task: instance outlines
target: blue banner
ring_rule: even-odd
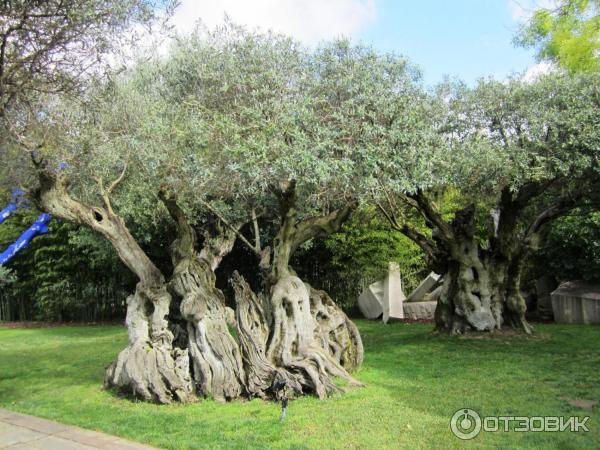
[[[18,207],[15,203],[9,203],[6,208],[5,208],[1,211],[0,212],[0,224],[4,222]]]
[[[22,206],[24,194],[23,190],[16,188],[12,193],[12,198],[11,202],[7,206],[7,207],[0,211],[0,224],[4,222],[15,210]]]
[[[31,227],[27,230],[12,244],[7,248],[4,252],[0,253],[0,265],[4,265],[10,261],[19,251],[27,247],[33,239],[37,236],[48,232],[48,227],[47,225],[51,219],[50,215],[46,213],[42,213]]]

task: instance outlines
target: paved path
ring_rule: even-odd
[[[28,415],[13,412],[0,408],[0,449],[29,450],[37,449],[42,450],[82,450],[86,449],[121,450],[155,450],[154,448],[126,440],[121,438],[62,424]]]

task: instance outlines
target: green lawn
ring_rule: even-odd
[[[572,406],[563,398],[600,400],[600,327],[586,326],[538,325],[535,337],[453,337],[432,335],[430,325],[398,323],[386,326],[380,323],[359,321],[365,345],[365,365],[355,375],[369,386],[323,401],[308,397],[291,403],[285,424],[278,423],[279,405],[257,400],[224,404],[208,401],[186,406],[177,405],[161,406],[125,400],[101,389],[104,369],[126,343],[126,329],[119,327],[68,327],[14,330],[0,329],[0,406],[10,409],[113,434],[165,448],[351,448],[371,449],[392,448],[600,448],[600,404],[589,411]],[[486,416],[589,416],[589,432],[522,433],[512,432],[482,433],[471,441],[461,441],[451,434],[448,421],[455,411],[467,406]]]

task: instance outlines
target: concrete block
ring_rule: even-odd
[[[388,273],[384,285],[384,293],[382,305],[383,307],[383,322],[387,323],[390,318],[395,319],[400,319],[404,318],[403,302],[407,299],[402,291],[399,265],[390,261]]]
[[[559,323],[594,324],[600,324],[600,284],[596,284],[577,281],[562,283],[556,290],[551,293],[551,298],[555,321]]]
[[[432,290],[439,281],[441,276],[435,273],[436,272],[431,272],[417,287],[407,298],[407,302],[417,302],[422,300],[424,296]]]
[[[551,293],[557,288],[557,284],[554,278],[549,275],[544,275],[536,280],[537,311],[537,314],[540,319],[549,320],[553,319],[553,314],[551,297]]]
[[[382,303],[383,299],[384,281],[378,281],[367,287],[360,295],[358,299],[358,305],[361,312],[366,319],[376,319],[382,315],[383,311]]]
[[[422,299],[422,302],[437,302],[440,298],[443,287],[442,285],[441,285],[437,287],[432,291],[424,295]]]
[[[413,320],[423,319],[430,320],[434,319],[434,316],[437,305],[437,301],[425,301],[423,302],[405,302],[403,306],[405,318]]]

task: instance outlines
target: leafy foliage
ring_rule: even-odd
[[[4,289],[7,286],[16,281],[16,277],[12,271],[4,266],[0,266],[0,288]]]
[[[340,232],[329,237],[325,244],[332,256],[331,266],[335,274],[332,278],[338,280],[339,287],[332,292],[340,294],[338,301],[345,299],[344,304],[354,304],[360,291],[368,284],[383,278],[387,275],[389,261],[399,263],[404,292],[408,295],[419,283],[427,270],[427,265],[423,253],[419,247],[399,232],[392,230],[388,224],[375,214],[372,207],[355,215],[349,223],[345,224]]]
[[[210,207],[237,224],[247,221],[253,208],[258,211],[268,230],[277,219],[272,184],[293,178],[297,181],[299,215],[304,217],[325,212],[353,200],[386,202],[392,197],[421,190],[442,203],[440,211],[449,221],[456,210],[474,201],[477,206],[477,235],[484,247],[491,230],[489,212],[505,189],[515,192],[528,183],[549,183],[549,189],[532,208],[531,216],[561,194],[576,189],[598,169],[598,75],[548,76],[536,83],[482,81],[474,90],[459,84],[445,84],[433,96],[423,90],[419,74],[404,58],[341,40],[310,50],[283,36],[250,32],[229,23],[211,33],[201,29],[176,41],[168,56],[153,58],[87,92],[84,101],[52,98],[45,104],[32,137],[43,138],[40,151],[57,170],[60,164],[71,180],[73,195],[91,205],[98,201],[98,179],[106,185],[126,168],[124,180],[112,193],[113,204],[138,239],[163,259],[172,237],[164,225],[166,213],[155,195],[164,184],[174,190],[193,223],[202,223]],[[390,234],[379,220],[359,215],[339,236],[330,238],[324,246],[315,243],[313,250],[333,258],[314,271],[340,287],[338,298],[348,302],[362,276],[377,277],[389,260],[398,260],[406,273],[418,272],[423,266],[422,256],[397,233]],[[61,259],[68,249],[96,248],[77,230],[75,240],[62,237],[37,254],[40,268],[50,256],[57,259],[56,273],[44,265],[37,301],[49,315],[60,316],[61,306],[52,301],[57,296],[79,304],[88,294],[77,279],[59,276],[84,263],[76,258]],[[433,239],[428,224],[413,212],[403,212],[403,219]],[[103,267],[118,267],[103,249],[89,256]],[[90,273],[99,272],[92,262]]]
[[[563,281],[581,279],[589,281],[600,281],[600,211],[591,211],[577,210],[574,214],[558,219],[553,225],[546,238],[543,246],[538,253],[537,257],[538,267],[543,267],[545,273],[550,273],[557,279]]]
[[[67,320],[90,321],[107,320],[123,316],[125,307],[125,299],[134,284],[131,275],[124,268],[109,245],[85,229],[76,229],[73,225],[52,220],[48,234],[36,238],[31,245],[11,261],[10,272],[18,277],[18,282],[3,287],[1,299],[3,320]],[[0,247],[5,248],[33,221],[37,212],[27,209],[16,214],[0,228]]]
[[[171,186],[192,218],[209,203],[231,219],[248,218],[250,208],[273,209],[272,185],[283,180],[296,179],[301,215],[315,214],[338,206],[353,198],[365,197],[373,182],[370,173],[378,160],[379,144],[388,121],[396,121],[397,139],[404,139],[415,127],[411,118],[412,97],[418,96],[418,74],[403,58],[393,55],[380,55],[372,49],[338,40],[311,52],[283,36],[250,32],[231,24],[212,32],[200,30],[176,41],[168,58],[157,58],[138,65],[134,71],[121,77],[92,99],[95,107],[83,110],[75,105],[65,105],[52,111],[63,136],[52,147],[54,161],[64,161],[84,198],[92,200],[97,190],[90,175],[113,179],[126,161],[134,172],[143,176],[127,176],[114,200],[121,214],[138,222],[148,220],[152,225],[163,212],[155,200],[160,184]],[[81,130],[74,136],[73,129]]]
[[[524,25],[515,42],[526,47],[536,47],[538,51],[538,59],[543,60],[550,60],[565,68],[572,73],[583,72],[591,72],[600,70],[600,2],[596,0],[562,0],[556,9],[541,9],[535,12],[529,23]]]
[[[19,105],[28,104],[38,93],[59,92],[72,92],[88,75],[99,72],[107,55],[115,52],[128,36],[126,32],[135,25],[148,25],[154,21],[159,10],[171,10],[172,6],[169,1],[135,0],[54,0],[36,1],[8,0],[0,3],[0,37],[2,41],[2,50],[0,54],[0,117],[4,118],[5,114]]]

